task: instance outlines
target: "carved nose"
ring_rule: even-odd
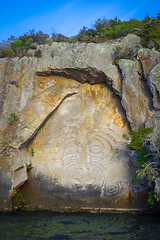
[[[78,166],[80,170],[88,170],[89,168],[89,163],[90,161],[88,148],[87,144],[84,142],[79,148],[79,166]]]

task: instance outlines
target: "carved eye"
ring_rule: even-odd
[[[76,178],[72,178],[74,179],[71,179],[72,184],[74,184],[76,186],[82,187],[82,184],[80,180]]]
[[[100,153],[102,149],[101,150],[101,146],[95,144],[93,145],[92,145],[89,147],[90,151],[91,152],[97,154],[95,153]]]
[[[75,145],[69,145],[71,146],[67,146],[65,149],[66,153],[68,154],[72,154],[77,152],[77,146]]]
[[[90,179],[88,180],[87,180],[86,184],[91,185],[93,185],[95,183],[96,179]]]

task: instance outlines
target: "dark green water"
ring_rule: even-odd
[[[28,212],[6,213],[0,212],[0,240],[13,239],[18,239],[22,240],[29,239],[67,239],[71,240],[82,239],[100,239],[104,240],[117,239],[136,239],[149,240],[147,239],[155,240],[160,239],[160,215],[142,215],[120,214],[100,214],[78,213],[66,213],[44,212]]]

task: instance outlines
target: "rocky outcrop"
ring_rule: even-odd
[[[159,52],[158,52],[153,49],[154,50],[145,49],[141,49],[138,53],[138,58],[142,66],[143,74],[144,74],[144,78],[147,79],[147,83],[153,95],[153,103],[154,107],[158,109],[160,108],[159,97],[160,85],[159,87],[160,69],[160,56]]]
[[[146,48],[142,48],[144,49],[140,49],[137,56],[139,61],[142,66],[142,70],[145,78],[147,78],[149,72],[152,67],[152,65],[156,63],[157,64],[156,62],[159,55],[159,52],[154,49],[151,50]]]
[[[160,56],[159,59],[156,59],[155,65],[153,65],[149,72],[148,76],[147,77],[147,82],[153,95],[153,104],[156,109],[160,109],[160,99],[159,95],[160,91],[160,86],[159,82],[160,76]]]
[[[136,186],[132,179],[133,163],[136,157],[130,153],[126,147],[126,140],[122,137],[123,133],[128,133],[129,129],[137,130],[140,125],[146,124],[153,127],[156,132],[160,130],[159,119],[159,89],[158,82],[160,66],[159,61],[159,53],[154,50],[142,49],[137,53],[137,59],[133,60],[121,59],[118,67],[113,64],[115,46],[120,45],[123,49],[126,46],[134,48],[141,38],[131,34],[124,38],[106,43],[98,44],[86,44],[54,43],[50,46],[46,45],[39,46],[42,52],[42,58],[28,57],[0,60],[0,112],[1,116],[0,123],[0,210],[11,210],[12,204],[10,200],[13,190],[24,184],[21,188],[22,194],[29,209],[50,209],[61,210],[92,209],[122,208],[131,209],[147,207],[146,195],[147,185]],[[8,120],[10,113],[16,113],[18,117],[11,124]],[[33,167],[28,177],[26,164]]]
[[[138,130],[138,127],[147,122],[148,117],[150,111],[154,108],[150,109],[150,104],[152,97],[145,83],[141,80],[142,78],[142,70],[140,65],[138,61],[126,60],[123,59],[119,61],[119,66],[121,70],[123,78],[122,83],[122,99],[121,101],[124,108],[126,112],[127,118],[130,123],[132,129],[134,130]]]
[[[130,47],[134,47],[138,43],[140,42],[140,38],[135,35],[129,34],[128,36],[120,40],[115,41],[110,43],[96,44],[92,43],[88,44],[82,43],[81,44],[77,43],[73,44],[67,43],[62,43],[60,44],[55,42],[50,47],[47,45],[41,46],[40,48],[42,52],[43,58],[39,59],[36,70],[38,74],[42,73],[46,73],[52,71],[56,73],[61,72],[66,76],[75,78],[77,75],[79,76],[78,80],[82,82],[88,81],[91,83],[96,83],[94,80],[97,75],[97,79],[99,78],[98,82],[104,82],[104,77],[98,76],[95,72],[99,72],[105,76],[106,80],[113,88],[117,92],[119,92],[119,88],[120,80],[119,73],[117,67],[112,63],[114,58],[114,50],[117,45],[119,45],[123,48],[126,46]],[[76,70],[81,70],[84,72],[88,72],[88,74],[82,74],[81,77],[77,73]],[[75,69],[75,73],[73,73],[73,69]],[[89,73],[89,78],[87,77]]]

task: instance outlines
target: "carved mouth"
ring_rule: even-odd
[[[73,178],[69,181],[76,187],[83,188],[85,187],[94,186],[96,185],[96,179],[94,178],[89,179],[85,181],[83,181],[77,178]]]

